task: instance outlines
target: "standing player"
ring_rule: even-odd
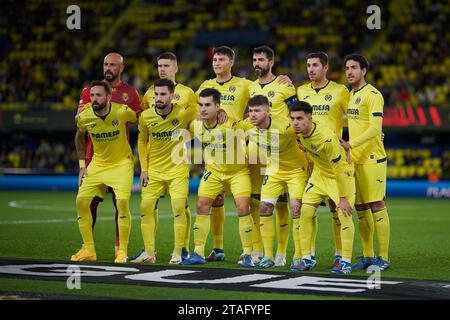
[[[123,57],[117,53],[110,53],[105,56],[103,66],[104,80],[109,84],[112,89],[111,101],[120,104],[125,104],[136,112],[139,112],[139,95],[135,88],[124,82],[120,78],[124,68]],[[100,188],[95,194],[90,205],[90,209],[93,219],[92,229],[95,226],[97,214],[97,210],[99,203],[103,201],[104,189]],[[90,94],[91,88],[90,86],[86,86],[82,91],[77,112],[77,114],[82,111],[85,105],[91,102]],[[119,247],[118,220],[118,210],[116,202],[116,195],[112,190],[112,198],[115,209],[116,234],[115,247],[115,251],[117,251]],[[93,145],[90,137],[88,137],[86,148],[86,165],[89,165],[93,155]],[[129,132],[127,128],[127,134],[129,138]]]
[[[116,195],[116,200],[119,216],[118,227],[120,244],[114,263],[127,263],[127,251],[131,225],[131,216],[129,208],[129,203],[133,182],[133,155],[127,136],[127,123],[137,123],[137,114],[125,105],[118,104],[111,102],[111,88],[106,81],[95,81],[91,84],[90,97],[92,103],[87,105],[79,114],[77,118],[77,130],[75,138],[75,145],[80,162],[79,183],[79,189],[76,201],[79,228],[83,239],[84,246],[75,254],[71,257],[71,261],[96,261],[96,255],[92,229],[93,219],[89,208],[93,198],[100,187],[106,186],[112,188]],[[90,135],[94,149],[92,160],[86,168],[85,159],[85,132]]]
[[[342,258],[337,266],[333,266],[332,273],[345,274],[351,273],[352,269],[351,263],[354,234],[354,227],[352,217],[352,207],[348,200],[348,194],[347,185],[344,174],[344,163],[343,150],[335,133],[325,126],[312,121],[312,108],[307,102],[299,101],[290,109],[290,114],[295,131],[298,135],[302,146],[306,149],[314,163],[314,167],[303,194],[303,200],[300,219],[300,235],[302,258],[298,264],[291,265],[291,270],[303,272],[314,267],[311,257],[313,218],[320,203],[328,197],[336,204],[341,227]]]
[[[175,84],[170,79],[158,79],[153,87],[155,106],[143,111],[139,120],[139,128],[138,147],[141,166],[141,179],[142,192],[141,209],[141,230],[146,250],[130,262],[138,263],[147,262],[156,263],[155,248],[155,229],[156,203],[167,187],[171,197],[172,210],[174,217],[174,249],[169,264],[179,264],[182,260],[182,248],[185,248],[185,238],[187,219],[185,213],[185,205],[187,200],[189,188],[189,167],[185,159],[185,153],[183,131],[198,114],[198,108],[196,103],[181,104],[174,101]]]
[[[157,67],[160,80],[161,79],[167,79],[172,81],[175,85],[175,89],[173,97],[174,107],[179,105],[184,106],[192,104],[195,104],[195,109],[197,109],[197,97],[192,89],[180,83],[176,83],[176,74],[178,71],[177,58],[175,54],[171,52],[164,52],[157,57]],[[191,214],[188,203],[186,200],[185,209],[186,222],[185,241],[182,250],[182,259],[186,259],[188,255],[190,238]],[[154,86],[152,85],[143,96],[140,108],[144,111],[150,108],[152,113],[156,114]],[[158,222],[158,218],[157,201],[154,215],[155,223],[155,228],[154,235],[156,233]],[[135,260],[144,253],[145,248],[143,247],[141,251],[130,259]]]
[[[253,66],[258,79],[251,83],[249,87],[250,98],[259,95],[263,95],[267,97],[270,103],[270,113],[274,122],[281,120],[285,120],[289,121],[289,113],[288,109],[290,104],[297,100],[295,87],[290,83],[281,83],[277,81],[278,77],[271,72],[274,65],[274,51],[266,45],[253,49]],[[277,249],[274,262],[276,266],[284,266],[286,263],[286,252],[289,235],[289,223],[290,219],[287,204],[287,194],[283,194],[277,202],[276,206],[277,218],[276,228],[277,232]],[[260,196],[264,167],[261,163],[253,164],[250,161],[250,172],[252,179],[252,198],[260,199]],[[258,152],[253,144],[249,144],[249,149],[250,159],[254,153]]]
[[[244,114],[248,99],[248,86],[252,81],[232,75],[231,71],[234,64],[235,54],[233,50],[226,46],[221,46],[213,49],[213,61],[212,65],[216,77],[203,82],[197,91],[197,96],[203,90],[207,88],[213,88],[219,91],[221,95],[220,107],[227,113],[230,120],[237,121],[244,119]],[[223,243],[223,228],[225,219],[224,196],[223,192],[218,195],[212,205],[211,212],[211,223],[213,238],[213,250],[206,259],[209,261],[223,261],[225,258]],[[255,250],[261,251],[261,241],[259,235],[259,228],[254,228],[254,245],[259,246]]]
[[[365,77],[369,68],[368,62],[364,56],[357,54],[352,54],[345,57],[345,67],[347,81],[352,87],[348,109],[349,142],[342,141],[343,147],[351,152],[351,157],[355,165],[356,195],[355,206],[359,216],[373,214],[375,224],[366,223],[366,229],[361,229],[361,236],[364,254],[360,261],[354,266],[354,270],[365,269],[374,263],[382,270],[390,268],[390,262],[388,254],[389,247],[390,227],[389,219],[385,203],[387,159],[381,136],[384,101],[382,94],[373,86],[365,81]],[[373,232],[374,224],[378,242],[378,255],[374,260],[373,239]]]
[[[341,140],[344,122],[344,117],[347,111],[347,107],[349,98],[349,92],[345,86],[327,79],[328,64],[329,60],[327,54],[323,52],[311,53],[307,56],[307,71],[310,82],[298,87],[297,92],[298,101],[307,101],[312,107],[313,111],[312,116],[315,123],[325,126],[332,130]],[[333,265],[337,266],[342,256],[342,251],[340,233],[340,227],[341,227],[336,208],[333,202],[329,200],[330,209],[332,213],[332,228],[335,241],[335,255]],[[354,165],[344,162],[345,177],[348,182],[347,188],[349,189],[348,199],[352,207],[354,203],[354,191],[355,187],[354,176]],[[318,220],[316,215],[313,216],[313,233],[311,252],[311,258],[314,265],[316,264],[315,245],[318,228]],[[366,221],[359,219],[360,225]]]
[[[234,198],[239,218],[239,232],[244,253],[242,267],[254,267],[251,257],[253,221],[249,211],[249,207],[251,187],[250,178],[246,161],[244,136],[235,133],[237,122],[230,118],[223,124],[218,124],[218,114],[220,107],[220,92],[212,88],[208,88],[201,91],[199,95],[199,105],[201,120],[194,120],[190,126],[191,136],[200,140],[204,149],[205,170],[198,191],[197,211],[194,232],[195,249],[189,259],[184,260],[181,264],[203,264],[207,261],[204,257],[205,242],[209,233],[211,221],[208,215],[215,199],[224,189],[228,185]]]
[[[269,101],[266,96],[256,95],[248,101],[250,123],[254,125],[246,129],[250,140],[257,145],[261,153],[266,154],[268,162],[265,176],[262,183],[260,213],[261,234],[264,247],[264,257],[257,267],[264,268],[269,268],[275,265],[273,252],[274,236],[273,210],[280,196],[286,189],[289,193],[294,230],[298,230],[302,195],[308,178],[308,160],[304,152],[298,148],[296,134],[289,119],[283,119],[273,120],[269,112]],[[293,234],[295,238],[295,248],[294,261],[302,259],[297,234]]]

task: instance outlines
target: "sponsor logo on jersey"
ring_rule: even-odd
[[[349,115],[359,115],[359,109],[353,108],[349,108],[347,112]]]
[[[235,101],[235,99],[234,95],[222,95],[221,98],[222,101]]]
[[[317,111],[330,111],[330,106],[328,105],[313,105],[312,107],[314,112]]]
[[[116,131],[100,133],[91,133],[91,137],[97,139],[97,140],[100,139],[109,138],[117,136],[120,134],[120,130],[116,130]]]

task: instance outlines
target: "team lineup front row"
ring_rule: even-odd
[[[128,139],[128,124],[138,123],[138,150],[141,169],[141,230],[144,246],[141,252],[131,258],[131,263],[156,263],[156,234],[158,223],[158,200],[167,190],[170,195],[174,222],[174,249],[169,263],[188,265],[224,260],[223,232],[224,216],[223,193],[232,194],[237,211],[242,252],[238,262],[243,267],[267,268],[286,265],[286,252],[291,223],[295,251],[289,270],[302,272],[313,269],[316,264],[315,247],[317,232],[317,207],[325,201],[329,201],[335,242],[335,253],[331,272],[338,274],[346,274],[375,265],[382,271],[391,267],[388,255],[390,228],[385,202],[387,160],[382,140],[383,96],[377,89],[365,81],[369,63],[362,55],[354,54],[345,57],[345,73],[352,90],[327,79],[328,57],[324,52],[309,54],[307,60],[308,72],[311,82],[295,89],[288,77],[273,75],[274,53],[267,45],[253,50],[253,64],[257,80],[251,81],[230,75],[235,53],[229,47],[214,48],[213,65],[216,78],[205,81],[195,93],[189,88],[175,82],[176,58],[173,53],[164,53],[157,58],[160,77],[143,97],[140,114],[124,104],[113,102],[112,98],[121,80],[115,82],[123,69],[123,58],[117,54],[106,55],[104,63],[105,80],[92,82],[88,88],[90,101],[82,105],[76,117],[77,127],[75,143],[80,162],[79,189],[76,201],[79,227],[84,245],[71,257],[71,261],[96,261],[93,233],[96,215],[91,212],[96,199],[102,198],[106,187],[112,188],[116,210],[116,263],[126,263],[131,224],[129,204],[133,182],[133,155]],[[201,144],[205,169],[199,185],[194,230],[194,251],[189,255],[191,216],[187,202],[189,191],[189,171],[186,143],[194,139]],[[363,256],[352,266],[352,255],[355,230],[352,217],[353,205],[357,210]],[[215,247],[209,256],[205,256],[206,239],[212,228]],[[342,126],[349,127],[349,141],[342,140]],[[374,231],[378,241],[378,254],[375,258],[373,239]],[[275,233],[278,244],[274,255]]]

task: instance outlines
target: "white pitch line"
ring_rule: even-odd
[[[18,200],[8,202],[8,206],[14,208],[48,211],[69,212],[76,212],[76,209],[72,207],[64,207],[50,206],[46,204],[35,204],[40,200]],[[31,224],[67,223],[68,222],[72,223],[76,221],[75,216],[74,218],[58,219],[47,219],[25,220],[0,221],[0,225]],[[415,217],[397,216],[391,214],[389,217],[390,220],[425,222],[450,222],[450,219],[431,217]],[[390,211],[402,209],[402,210],[415,209],[414,211],[429,209],[443,209],[438,206],[433,205],[418,207],[416,206],[394,206]],[[319,215],[319,219],[328,219],[331,217],[326,213],[329,213],[329,208],[319,207],[318,211]],[[98,217],[97,221],[113,221],[115,217]],[[172,218],[172,214],[160,214],[158,218],[165,219]],[[226,212],[226,216],[236,216],[236,212]],[[140,215],[132,215],[132,220],[140,220]],[[192,216],[196,216],[194,212]]]

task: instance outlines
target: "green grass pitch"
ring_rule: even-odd
[[[76,221],[75,198],[77,193],[49,192],[0,192],[0,257],[68,260],[73,253],[80,247],[81,239]],[[391,269],[383,273],[383,277],[413,278],[418,279],[450,280],[450,260],[448,256],[450,245],[450,200],[406,199],[392,198],[387,200],[391,226],[390,254],[392,265]],[[151,287],[86,284],[82,292],[71,292],[66,289],[64,282],[6,279],[0,277],[0,288],[5,291],[12,290],[103,296],[125,298],[164,299],[293,299],[324,298],[326,297],[267,293],[247,293],[217,290],[161,288],[157,290]],[[104,202],[99,206],[98,219],[95,229],[95,241],[98,260],[102,262],[113,262],[115,231],[111,195],[107,194]],[[224,234],[226,262],[207,263],[207,267],[239,268],[236,261],[240,253],[240,243],[237,220],[232,197],[226,197],[226,218]],[[319,264],[313,273],[329,273],[334,251],[330,214],[326,207],[319,208],[319,230],[316,253]],[[169,196],[159,202],[159,225],[157,237],[158,264],[168,265],[173,247],[173,227]],[[132,215],[132,225],[129,248],[129,256],[134,255],[143,247],[140,229],[140,194],[133,193],[130,204]],[[362,254],[359,238],[356,213],[354,217],[355,227],[354,260]],[[287,255],[288,265],[292,262],[293,244],[291,233]],[[196,195],[190,195],[190,205],[194,222]],[[207,255],[212,248],[212,237],[210,233],[206,248]],[[290,270],[287,266],[280,268],[273,268],[273,272]],[[192,231],[190,250],[194,249]],[[365,275],[362,271],[353,274]]]

